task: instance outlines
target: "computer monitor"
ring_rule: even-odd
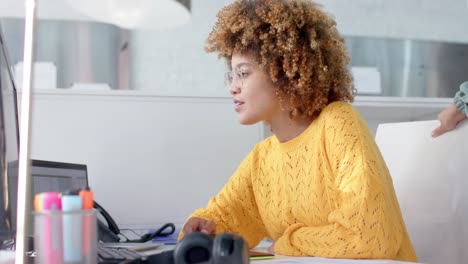
[[[0,23],[0,248],[9,248],[14,245],[14,241],[16,234],[17,201],[18,189],[18,172],[19,134],[17,98],[16,88],[12,72],[12,68],[9,60],[7,48]],[[31,188],[32,192],[30,204],[32,209],[33,199],[34,195],[41,192],[47,192],[51,191],[60,192],[73,189],[81,189],[88,186],[87,169],[86,165],[73,163],[38,160],[31,160],[31,169],[32,181]],[[33,229],[29,228],[31,234]],[[28,224],[32,225],[32,221]]]
[[[16,89],[13,77],[11,65],[8,60],[8,55],[2,30],[0,24],[0,242],[0,247],[4,241],[15,237],[16,231],[16,211],[13,205],[16,204],[17,192],[16,188],[18,180],[18,165],[19,141],[18,119],[17,106]]]

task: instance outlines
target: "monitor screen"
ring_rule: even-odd
[[[0,24],[0,243],[15,236],[16,215],[16,211],[12,204],[16,204],[16,188],[18,179],[17,175],[18,171],[17,164],[19,148],[19,136],[18,128],[16,92],[15,85],[13,78],[12,69],[9,63],[7,49]]]
[[[43,192],[62,192],[68,190],[83,189],[87,187],[87,166],[82,164],[77,164],[57,162],[37,160],[32,160],[32,185],[33,193],[35,194]]]

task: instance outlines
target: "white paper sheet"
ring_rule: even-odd
[[[407,228],[420,262],[431,263],[468,263],[468,193],[466,189],[468,185],[468,122],[463,123],[455,130],[436,138],[431,138],[431,131],[439,125],[439,121],[424,121],[418,122],[383,124],[379,125],[376,135],[376,140],[389,169]]]

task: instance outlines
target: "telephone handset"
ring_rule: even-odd
[[[98,217],[98,239],[103,242],[112,242],[110,243],[121,242],[119,237],[121,231],[115,222],[107,211],[100,205],[94,200],[94,208],[99,212],[102,217]],[[127,240],[122,242],[145,242],[149,241],[158,236],[161,237],[172,235],[175,231],[175,225],[172,223],[166,223],[160,228],[154,232],[149,233],[145,234],[138,239],[134,240]],[[99,218],[104,218],[106,223],[103,223]]]
[[[94,207],[102,216],[106,222],[106,224],[104,224],[98,217],[98,240],[102,241],[103,242],[119,242],[121,237],[117,236],[121,233],[119,228],[108,212],[100,205],[95,201],[94,202]]]

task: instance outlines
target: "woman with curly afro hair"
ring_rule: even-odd
[[[229,71],[226,77],[240,124],[251,124],[265,122],[274,134],[255,146],[220,192],[210,200],[206,208],[197,209],[185,224],[179,237],[197,231],[214,235],[225,232],[238,233],[253,248],[266,236],[274,241],[269,250],[278,254],[296,256],[315,256],[337,258],[417,260],[406,229],[388,170],[370,131],[360,115],[350,104],[355,94],[351,76],[347,68],[349,61],[343,40],[337,31],[335,21],[316,4],[307,0],[238,0],[223,8],[218,14],[218,19],[207,41],[206,51],[217,53],[228,62]]]

